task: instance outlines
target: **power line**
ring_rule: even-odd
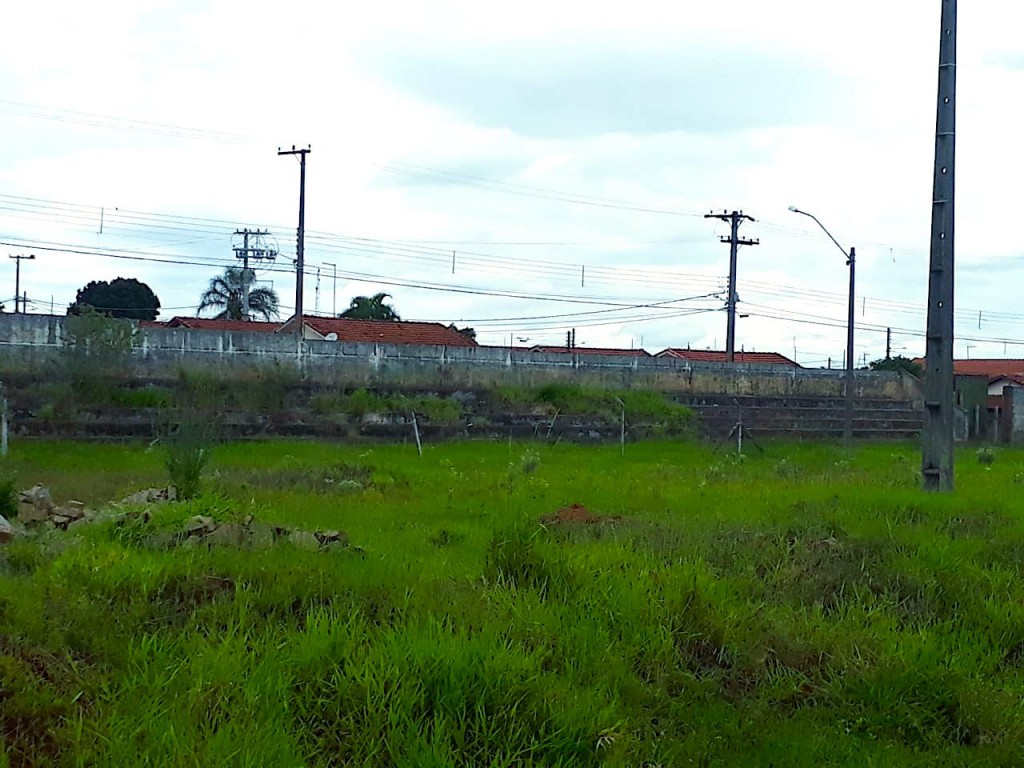
[[[451,263],[448,249],[413,247],[404,241],[357,237],[333,233],[309,231],[308,235],[315,248],[336,252],[383,255],[416,263],[426,260],[439,264]],[[165,234],[169,232],[195,234],[197,230],[212,239],[219,236],[226,236],[228,228],[233,231],[235,224],[208,218],[178,216],[120,209],[109,209],[110,227],[118,227],[122,222],[130,227],[140,227]],[[460,264],[520,273],[525,271],[569,279],[578,272],[578,264],[573,265],[544,260],[501,257],[464,250]],[[692,284],[696,280],[708,285],[719,278],[704,274],[666,273],[648,269],[630,269],[588,266],[588,276],[594,281],[619,284],[625,280],[641,285]],[[0,209],[5,208],[3,201],[20,207],[56,208],[60,217],[70,215],[71,220],[93,230],[103,208],[0,194]],[[814,289],[806,289],[746,280],[747,291],[761,291],[761,286],[767,286],[771,295],[790,295],[818,300],[839,295]],[[923,312],[923,306],[888,300],[867,298],[863,300],[884,307],[909,306],[914,313]],[[987,313],[992,320],[1024,318],[1024,316],[993,311]],[[977,314],[974,310],[960,311]]]
[[[511,291],[483,289],[403,280],[384,275],[355,272],[339,272],[338,274],[353,280],[406,287],[424,290],[542,301],[549,301],[574,304],[612,306],[632,308],[642,301],[625,303],[620,299],[608,297],[571,297],[566,295],[533,293],[527,294]],[[33,247],[38,250],[143,262],[210,267],[222,269],[231,265],[232,261],[198,260],[184,257],[164,258],[148,255],[141,255],[126,249],[113,249],[121,252],[115,252],[84,248],[52,243],[33,243]],[[264,272],[292,274],[290,269],[275,266],[266,268]],[[0,241],[0,245],[23,247],[25,242]]]
[[[645,206],[619,200],[565,192],[551,189],[467,174],[459,173],[393,161],[387,164],[375,166],[381,170],[390,173],[417,178],[434,178],[456,184],[489,187],[506,194],[522,196],[580,205],[619,210],[677,216],[698,217],[702,214],[695,212]]]
[[[59,122],[68,122],[89,126],[176,138],[198,139],[223,143],[244,143],[256,141],[253,137],[232,133],[186,127],[164,123],[138,120],[58,108],[47,107],[18,101],[0,100],[0,113]]]
[[[315,251],[338,253],[379,262],[381,257],[421,265],[426,262],[447,266],[451,261],[447,249],[410,246],[403,241],[360,238],[334,233],[309,231],[309,239]],[[226,236],[236,225],[210,218],[171,215],[113,208],[107,209],[109,226],[158,232],[161,238],[173,234],[179,246],[183,235],[202,235],[200,242]],[[641,287],[667,288],[673,286],[689,289],[699,286],[720,287],[721,276],[695,273],[663,272],[652,269],[588,266],[587,275],[590,282],[620,285],[628,283]],[[506,272],[558,279],[572,279],[578,274],[579,264],[566,264],[551,260],[502,257],[466,250],[459,263],[486,273]],[[10,195],[0,195],[0,208],[17,208],[59,218],[67,218],[94,233],[102,208]],[[782,298],[792,297],[801,301],[827,304],[840,302],[840,295],[815,289],[745,280],[745,293]],[[924,316],[924,305],[892,300],[863,297],[863,307],[890,315]],[[1024,322],[1024,314],[984,309],[985,316],[990,324],[1009,326]],[[187,261],[198,266],[225,266],[209,257],[189,257]],[[171,245],[155,245],[147,248],[119,249],[118,258],[126,258],[126,252],[139,256],[148,248],[161,249]],[[955,312],[960,321],[977,316],[977,310],[965,308]],[[352,270],[350,279],[372,280],[374,276],[356,277],[358,270]],[[32,247],[35,242],[25,238],[16,247]],[[406,282],[398,278],[390,282],[399,285]],[[104,255],[92,248],[90,255]],[[179,258],[166,263],[178,263]],[[153,262],[165,261],[154,257]],[[195,242],[195,237],[184,242]]]

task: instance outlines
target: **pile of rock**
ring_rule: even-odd
[[[28,528],[41,526],[66,530],[78,522],[91,519],[92,515],[82,502],[71,500],[60,506],[55,505],[48,489],[40,485],[35,485],[30,489],[19,493],[19,511],[16,520]]]
[[[291,529],[258,521],[250,515],[237,522],[218,522],[209,516],[197,515],[187,521],[179,537],[183,540],[206,543],[211,545],[261,549],[280,541],[285,541],[298,548],[311,551],[349,547],[348,535],[341,531],[333,530],[311,532]]]
[[[29,489],[18,493],[18,513],[13,522],[0,517],[0,543],[7,543],[30,529],[36,528],[68,530],[91,519],[93,514],[81,501],[67,501],[62,506],[55,505],[48,489],[40,485],[36,485]]]
[[[347,548],[350,543],[347,534],[337,530],[313,531],[295,530],[258,521],[250,514],[239,521],[216,522],[212,517],[197,515],[187,521],[183,529],[176,533],[168,532],[154,534],[151,544],[163,547],[201,544],[256,549],[264,549],[278,542],[286,542],[300,549],[314,551]],[[0,516],[0,543],[6,543],[31,528],[70,530],[97,518],[97,514],[85,508],[83,503],[69,500],[60,506],[54,504],[49,489],[37,484],[33,488],[19,493],[19,511],[14,524]],[[152,488],[139,491],[128,496],[115,505],[132,507],[176,500],[175,488],[170,487],[162,489]],[[129,520],[138,518],[138,512],[126,511],[116,517],[117,524],[122,525]],[[150,509],[141,512],[143,523],[150,519]],[[361,548],[355,546],[354,551],[361,552]]]
[[[165,488],[152,488],[141,490],[131,494],[117,503],[120,505],[136,505],[149,504],[170,501],[175,501],[177,498],[175,486],[169,486]]]

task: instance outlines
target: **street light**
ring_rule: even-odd
[[[847,334],[846,368],[844,394],[845,405],[844,422],[844,440],[848,445],[852,442],[853,430],[854,356],[854,318],[855,296],[855,248],[851,248],[848,253],[832,235],[816,216],[800,209],[795,206],[790,206],[789,211],[812,218],[846,257],[849,268],[849,288]]]

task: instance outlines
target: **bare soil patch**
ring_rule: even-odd
[[[574,503],[568,506],[560,508],[557,512],[542,517],[541,522],[546,525],[557,525],[578,524],[595,525],[621,523],[623,519],[621,515],[597,515],[591,512],[584,506],[578,503]]]

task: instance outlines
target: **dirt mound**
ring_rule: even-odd
[[[616,515],[597,515],[592,513],[581,504],[575,503],[569,506],[563,507],[554,513],[541,518],[541,522],[546,525],[556,524],[606,524],[620,522],[623,517]]]

